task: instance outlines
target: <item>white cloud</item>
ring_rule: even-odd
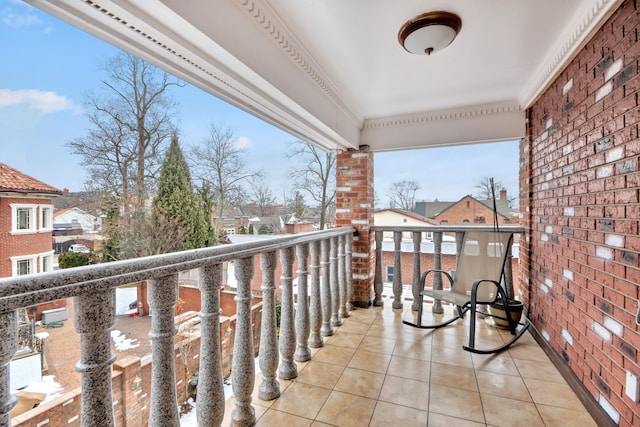
[[[239,137],[235,142],[235,147],[238,149],[245,150],[251,148],[254,144],[252,140],[247,137]]]
[[[61,111],[70,111],[76,114],[81,114],[81,108],[68,98],[64,96],[58,95],[54,92],[37,90],[37,89],[18,90],[0,89],[0,107],[16,106],[26,104],[29,108],[37,111],[42,114],[46,114]]]
[[[11,7],[5,7],[0,13],[2,23],[13,28],[18,28],[43,24],[43,22],[37,14],[33,13],[36,9],[29,5],[21,1],[10,0],[10,3],[16,6],[17,10]]]

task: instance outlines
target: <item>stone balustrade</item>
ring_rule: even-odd
[[[82,404],[81,421],[83,426],[115,426],[111,388],[111,367],[115,359],[110,350],[110,330],[115,316],[115,287],[144,280],[149,281],[149,302],[153,313],[152,326],[149,336],[152,342],[152,388],[149,426],[178,426],[179,418],[175,380],[174,325],[174,308],[177,301],[178,272],[200,268],[201,311],[201,339],[197,410],[197,418],[199,426],[219,426],[223,419],[225,404],[222,375],[219,321],[223,262],[235,260],[237,320],[234,344],[231,381],[235,402],[231,423],[237,427],[255,424],[255,412],[251,402],[255,379],[254,352],[251,319],[252,281],[255,257],[260,256],[263,302],[259,358],[262,380],[259,386],[259,399],[276,399],[280,394],[276,375],[289,380],[297,376],[296,361],[307,361],[311,356],[310,348],[323,346],[323,337],[333,334],[331,325],[340,325],[341,318],[348,317],[353,286],[350,266],[354,228],[347,227],[332,230],[275,237],[247,243],[233,244],[18,277],[0,279],[0,334],[4,337],[0,344],[0,426],[11,426],[10,411],[16,403],[9,389],[9,364],[17,346],[17,311],[22,308],[64,298],[75,297],[75,328],[81,336],[81,357],[76,366],[82,377]],[[282,274],[280,335],[278,339],[276,324],[275,277],[276,251],[280,251]],[[297,256],[298,302],[295,311],[293,296],[293,266]]]
[[[406,226],[375,226],[370,229],[375,238],[375,249],[376,259],[374,285],[375,296],[373,304],[378,306],[383,304],[382,297],[384,284],[383,267],[383,252],[393,251],[393,279],[392,284],[393,298],[392,307],[398,309],[403,307],[402,291],[404,283],[410,283],[413,300],[412,310],[417,311],[418,294],[421,290],[419,280],[421,272],[427,269],[443,269],[442,258],[443,254],[458,255],[466,230],[493,231],[493,226],[438,226],[428,227]],[[412,253],[412,279],[403,278],[403,253]],[[508,294],[514,296],[513,278],[511,272],[511,263],[507,262],[505,267],[506,271],[505,277]],[[500,231],[510,231],[516,234],[524,234],[523,226],[500,226]],[[441,275],[433,275],[433,289],[443,289],[443,284]],[[433,256],[433,265],[422,265],[421,259],[423,254],[429,254]],[[435,300],[432,307],[433,313],[443,313],[442,301]],[[443,236],[452,236],[445,243]],[[519,245],[513,244],[516,249]],[[404,273],[409,269],[405,268]]]

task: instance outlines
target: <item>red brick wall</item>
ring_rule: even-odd
[[[640,12],[633,1],[626,0],[529,110],[530,144],[526,139],[522,143],[521,203],[525,217],[530,209],[530,281],[531,317],[538,328],[586,387],[596,400],[606,399],[620,415],[620,426],[640,425],[640,407],[624,394],[626,370],[640,377],[638,358],[640,335],[635,319],[638,306],[640,275],[639,199],[640,181],[639,165],[640,143],[638,137],[640,81],[639,69],[640,43],[638,39]],[[529,178],[531,182],[531,197],[527,195]]]
[[[373,172],[373,153],[369,152],[368,146],[362,146],[359,151],[352,150],[338,153],[337,157],[336,180],[336,227],[342,227],[353,226],[357,231],[353,241],[352,268],[354,289],[352,301],[355,307],[367,307],[373,302],[373,282],[374,278],[375,252],[370,249],[374,247],[374,234],[369,232],[370,228],[374,223],[373,215],[374,209]]]
[[[454,205],[444,211],[439,215],[433,218],[437,222],[447,221],[447,225],[461,225],[465,219],[469,221],[469,224],[493,224],[493,211],[472,197],[467,196]],[[498,224],[505,224],[505,218],[498,214]],[[478,215],[484,217],[484,222],[476,222],[475,220]]]
[[[6,198],[0,197],[0,277],[12,277],[12,265],[10,257],[15,256],[40,254],[53,250],[52,232],[37,232],[25,234],[11,234],[12,224],[12,213],[10,204],[23,204],[46,205],[52,204],[52,199],[34,198]],[[39,210],[36,210],[37,228],[40,226]],[[34,267],[39,272],[39,262]]]

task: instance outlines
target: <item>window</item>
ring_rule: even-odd
[[[478,223],[483,224],[486,222],[485,217],[483,215],[479,215],[474,218],[474,223]]]
[[[463,224],[470,223],[469,219],[463,219]]]
[[[394,266],[388,265],[390,266],[386,266],[386,282],[393,282],[394,278]]]
[[[29,255],[31,256],[12,257],[10,258],[12,263],[12,276],[18,276],[36,273],[36,265],[37,255]]]
[[[36,229],[36,220],[35,211],[36,205],[18,204],[11,204],[12,214],[12,232],[17,233],[21,233],[34,232]]]
[[[46,205],[40,205],[40,221],[39,230],[52,230],[53,216],[53,207]]]
[[[53,252],[49,252],[40,255],[40,272],[46,272],[53,271]]]

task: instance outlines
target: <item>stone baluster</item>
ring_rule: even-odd
[[[321,334],[324,336],[329,336],[333,335],[333,329],[330,324],[332,303],[331,305],[330,279],[329,240],[324,238],[321,242],[321,247],[322,259],[321,264],[322,268],[322,272],[320,284],[321,292],[322,316],[322,321]]]
[[[310,335],[308,343],[310,348],[318,348],[323,346],[323,339],[320,331],[322,323],[322,311],[320,285],[320,245],[318,241],[313,241],[309,243],[310,251],[310,314]]]
[[[383,233],[382,231],[375,231],[376,257],[375,271],[374,286],[374,291],[375,295],[373,305],[376,306],[383,306],[382,296],[383,290],[382,265],[382,255]]]
[[[152,344],[152,352],[151,401],[149,419],[149,426],[176,426],[180,423],[179,418],[175,380],[175,361],[174,340],[177,330],[175,326],[174,311],[178,296],[178,274],[173,274],[149,281],[148,294],[149,304],[153,314],[151,330],[148,334]]]
[[[414,230],[413,235],[413,272],[412,289],[413,299],[412,310],[417,312],[418,308],[418,304],[419,294],[422,290],[422,284],[420,283],[421,267],[421,243],[422,233]]]
[[[81,372],[82,404],[81,418],[83,426],[115,426],[112,399],[112,387],[111,366],[117,357],[111,352],[111,345],[110,328],[114,325],[115,315],[115,288],[84,294],[74,298],[74,325],[76,330],[80,335],[80,344],[81,354],[79,362],[75,366],[76,371]],[[151,423],[152,412],[149,425],[178,425],[176,393],[174,384],[172,399],[175,418],[170,413],[166,414],[167,419],[171,421],[175,420],[176,424]],[[175,375],[169,376],[175,384]]]
[[[352,250],[353,243],[353,234],[346,234],[345,253],[346,282],[347,292],[347,313],[350,313],[353,309],[352,303],[353,293],[353,280],[352,257],[353,249]]]
[[[346,259],[345,250],[345,236],[341,234],[338,238],[338,279],[339,283],[340,303],[339,310],[338,314],[339,318],[345,318],[349,317],[347,306],[347,297],[346,274],[346,268],[345,263]]]
[[[11,427],[11,421],[10,412],[17,402],[16,397],[10,393],[10,380],[9,376],[10,368],[10,362],[17,350],[17,311],[10,311],[0,314],[0,334],[3,338],[0,342],[0,426],[5,427]]]
[[[297,377],[297,367],[293,359],[296,343],[294,319],[293,290],[293,275],[294,247],[288,247],[281,250],[282,278],[281,324],[280,327],[280,350],[281,362],[278,371],[278,375],[280,379],[290,380]]]
[[[262,375],[262,381],[259,387],[259,399],[267,401],[272,400],[280,396],[280,389],[279,384],[276,378],[276,373],[278,366],[278,347],[276,314],[275,291],[276,287],[275,282],[275,271],[277,259],[275,250],[267,253],[262,253],[260,257],[262,276],[262,296],[263,300],[259,357],[259,364]]]
[[[443,236],[442,232],[438,231],[433,233],[434,251],[434,269],[438,270],[441,269],[442,263],[442,240]],[[442,290],[443,288],[442,274],[435,274],[433,277],[433,289],[438,290]],[[441,300],[435,298],[432,308],[432,313],[443,313],[444,311]]]
[[[403,285],[402,282],[402,273],[401,252],[402,232],[398,231],[393,231],[394,243],[394,272],[393,289],[394,299],[392,304],[392,308],[399,309],[403,307],[402,298]]]
[[[236,306],[236,322],[235,337],[232,361],[232,389],[236,406],[233,410],[231,416],[231,424],[235,427],[251,426],[255,424],[255,410],[251,403],[252,399],[251,395],[255,384],[254,348],[252,326],[251,304],[252,300],[251,283],[253,275],[253,256],[237,259],[235,265],[235,275],[237,283]]]
[[[200,362],[198,384],[198,398],[196,402],[196,414],[198,426],[203,427],[219,427],[222,423],[224,415],[225,403],[221,361],[220,328],[220,290],[222,282],[222,264],[206,265],[200,269],[200,279],[199,286],[201,294],[201,310],[199,314],[201,321]]]
[[[307,244],[299,244],[296,248],[298,267],[297,271],[298,283],[298,294],[295,318],[296,339],[297,343],[296,350],[294,355],[295,361],[304,362],[311,359],[311,353],[308,344],[310,331],[309,318],[308,276],[307,266],[309,254],[309,248]]]
[[[338,236],[330,238],[330,281],[331,303],[331,326],[340,326],[342,322],[339,315],[340,303],[340,293],[338,267]]]

